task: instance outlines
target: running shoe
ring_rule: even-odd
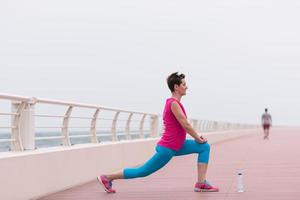
[[[219,190],[219,188],[212,186],[209,182],[205,180],[206,181],[199,183],[198,181],[195,185],[194,190],[196,192],[218,192]]]
[[[97,177],[97,181],[103,186],[104,190],[108,193],[113,193],[117,192],[112,188],[112,181],[111,181],[104,175],[99,176]]]

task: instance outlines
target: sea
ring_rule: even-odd
[[[36,149],[43,148],[55,147],[64,145],[63,144],[61,139],[49,139],[45,140],[37,140],[35,141],[35,145]],[[91,137],[78,137],[74,138],[70,137],[71,145],[74,145],[87,143],[91,143],[90,138]],[[98,141],[103,142],[112,141],[112,136],[111,132],[100,132],[102,133],[97,133],[97,135]],[[35,136],[39,138],[42,137],[61,136],[61,133],[57,132],[37,132]],[[0,152],[7,152],[11,151],[11,142],[0,142]],[[126,137],[125,132],[117,132],[117,138],[119,141],[124,140],[126,140]],[[131,134],[131,139],[136,139],[140,138],[140,132],[138,131],[131,131],[130,136]],[[83,135],[89,135],[89,132],[83,132],[77,131],[79,132],[72,132],[71,131],[70,136]],[[11,138],[11,134],[9,133],[1,133],[0,135],[0,139],[9,139]],[[150,131],[144,131],[144,137],[146,138],[150,137]]]

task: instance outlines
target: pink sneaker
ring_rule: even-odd
[[[108,193],[113,193],[117,192],[112,188],[112,181],[109,181],[107,177],[103,175],[97,177],[97,181],[103,186],[104,190]]]
[[[194,190],[196,192],[218,192],[219,190],[219,188],[215,187],[212,186],[209,182],[205,180],[206,181],[199,183],[198,181],[195,185]]]

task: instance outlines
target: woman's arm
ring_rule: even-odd
[[[193,129],[191,125],[186,118],[181,109],[180,105],[176,102],[175,101],[171,103],[171,109],[173,113],[177,120],[189,135],[190,135],[199,143],[203,143],[207,142],[207,139],[202,137],[203,136],[199,136],[197,132]]]

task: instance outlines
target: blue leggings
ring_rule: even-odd
[[[158,170],[164,166],[170,161],[173,156],[178,156],[196,153],[198,154],[198,163],[208,163],[209,159],[210,150],[210,146],[207,142],[202,144],[198,143],[194,140],[185,140],[185,141],[182,147],[177,151],[173,150],[169,148],[157,145],[156,148],[156,153],[145,163],[143,165],[136,168],[125,168],[123,171],[123,175],[125,179],[128,179],[148,176]]]

